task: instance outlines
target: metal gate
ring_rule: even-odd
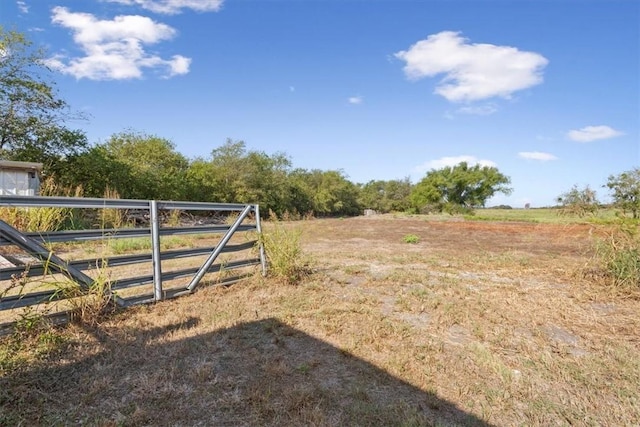
[[[89,198],[0,196],[0,262],[0,315],[25,307],[48,305],[65,298],[57,289],[46,284],[39,286],[16,286],[17,281],[38,283],[38,279],[50,275],[62,276],[86,291],[97,281],[92,271],[108,271],[110,296],[120,306],[157,301],[193,292],[208,273],[217,273],[215,284],[228,285],[256,273],[250,267],[259,265],[266,274],[266,261],[264,249],[260,242],[261,225],[258,205]],[[60,231],[29,231],[19,230],[7,222],[9,212],[19,210],[28,215],[28,209],[67,209],[83,217],[83,212],[92,212],[95,218],[106,209],[135,213],[138,224],[131,222],[124,228],[106,228],[99,226]],[[82,254],[93,251],[87,242],[97,242],[103,245],[117,239],[148,239],[150,243],[142,253],[115,255],[111,253],[91,258],[70,259],[69,255],[79,248]],[[193,223],[186,226],[178,224],[168,225],[162,219],[172,212],[193,212]],[[172,248],[162,244],[167,237],[192,235],[186,247]],[[137,265],[135,273],[146,265],[147,274],[141,275],[129,272],[111,274],[120,267]],[[195,242],[206,242],[214,235],[221,235],[216,244],[195,245]],[[1,316],[0,325],[12,321],[11,316]],[[244,235],[244,242],[232,241],[234,236]],[[241,271],[238,275],[226,276],[229,271]],[[22,262],[15,262],[20,256],[29,260]],[[226,254],[230,259],[220,260],[221,254]],[[55,316],[66,317],[64,310]],[[180,282],[179,278],[189,278],[188,282]],[[218,220],[210,221],[214,212]]]

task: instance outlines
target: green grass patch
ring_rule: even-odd
[[[408,234],[403,237],[403,242],[406,243],[411,244],[415,244],[419,243],[420,239],[419,236],[418,236],[414,234]]]
[[[151,239],[144,237],[138,238],[112,239],[108,241],[108,248],[116,254],[123,254],[145,250],[151,250],[152,246]],[[193,246],[192,240],[187,238],[171,236],[172,237],[161,238],[160,243],[161,249],[164,250],[180,247],[188,247]]]
[[[503,221],[508,222],[512,221],[519,222],[543,223],[560,224],[610,224],[615,222],[617,218],[615,210],[611,209],[601,209],[594,214],[582,217],[561,214],[559,209],[551,208],[517,209],[496,209],[488,208],[486,209],[477,209],[474,215],[464,215],[465,220],[482,221]]]

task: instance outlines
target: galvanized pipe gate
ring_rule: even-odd
[[[101,210],[105,209],[130,210],[148,212],[148,227],[131,227],[114,229],[94,228],[79,230],[26,232],[17,229],[0,218],[0,256],[4,253],[1,248],[15,246],[37,261],[25,266],[0,264],[0,312],[35,305],[46,304],[65,297],[54,289],[20,291],[16,293],[6,292],[11,282],[18,278],[41,276],[53,272],[66,276],[84,290],[88,290],[95,281],[85,271],[95,268],[107,268],[151,262],[152,275],[116,278],[109,285],[117,304],[123,306],[161,300],[193,292],[207,273],[219,272],[259,265],[264,275],[266,271],[266,259],[264,249],[258,237],[262,231],[258,205],[119,199],[52,197],[0,196],[0,208],[28,208],[88,209]],[[67,261],[49,249],[53,243],[129,238],[143,237],[151,239],[151,253],[103,257],[96,260],[90,259]],[[214,212],[229,215],[237,214],[232,224],[194,225],[186,227],[176,226],[168,227],[161,224],[161,211],[187,211]],[[161,236],[182,235],[205,235],[220,232],[222,236],[216,246],[162,251]],[[165,271],[162,265],[163,261],[192,259],[199,256],[207,256],[201,266]],[[123,297],[117,291],[149,284],[153,284],[153,293]],[[252,256],[231,261],[215,263],[221,253],[248,253]],[[191,277],[189,284],[168,289],[164,289],[164,282],[182,277]],[[252,233],[256,237],[243,243],[230,244],[232,238],[237,232]],[[230,284],[253,273],[246,273],[218,282],[222,284]],[[257,249],[257,257],[251,254]]]

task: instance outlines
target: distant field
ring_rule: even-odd
[[[561,210],[550,208],[522,209],[494,209],[489,208],[485,209],[477,209],[474,215],[465,217],[466,219],[473,220],[500,221],[521,221],[539,223],[554,223],[559,224],[582,223],[607,223],[612,221],[616,218],[615,209],[604,209],[600,210],[594,215],[587,215],[583,217],[578,217],[574,215],[561,215]]]
[[[394,215],[301,221],[284,225],[301,231],[303,251],[314,261],[313,273],[293,287],[260,278],[226,288],[203,288],[194,295],[125,311],[92,328],[70,326],[56,351],[11,368],[6,356],[10,343],[0,343],[0,425],[63,425],[70,424],[128,426],[161,425],[265,426],[464,426],[637,425],[640,419],[640,340],[640,299],[619,295],[599,283],[592,264],[593,244],[601,225],[558,216],[552,210],[479,210],[472,222],[459,217]],[[44,343],[36,341],[34,351]]]

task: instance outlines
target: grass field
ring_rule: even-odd
[[[615,209],[601,209],[594,214],[589,214],[582,217],[577,217],[574,215],[563,215],[561,209],[551,208],[519,209],[494,209],[489,208],[476,210],[474,215],[466,217],[471,220],[502,221],[517,221],[541,223],[566,224],[575,224],[579,223],[590,224],[609,224],[617,218]]]
[[[480,211],[472,221],[457,217],[383,216],[303,221],[284,225],[301,231],[302,248],[313,263],[313,272],[292,286],[259,277],[227,288],[204,288],[194,295],[128,310],[109,317],[96,326],[71,325],[61,330],[5,338],[0,347],[0,425],[164,425],[261,426],[586,425],[638,425],[640,421],[640,299],[605,288],[592,273],[593,240],[606,233],[605,224],[525,217],[538,210]],[[500,215],[515,215],[509,223]]]

